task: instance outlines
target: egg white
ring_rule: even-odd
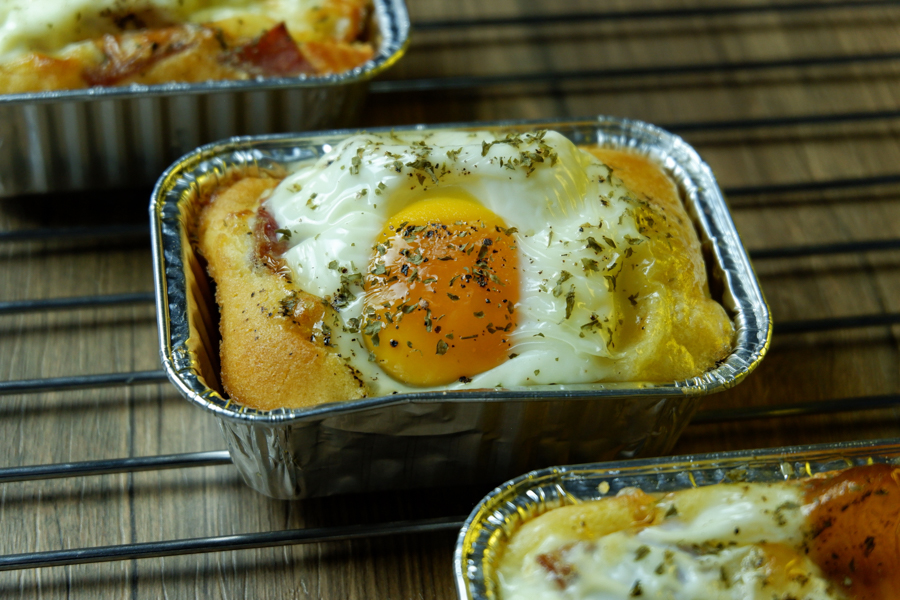
[[[624,248],[640,237],[632,211],[634,199],[608,167],[557,132],[512,136],[483,132],[440,131],[358,135],[347,139],[316,161],[286,178],[264,203],[280,228],[291,231],[285,257],[298,287],[324,298],[334,298],[342,286],[341,276],[367,270],[375,238],[392,215],[417,200],[443,196],[461,196],[478,201],[518,231],[514,234],[520,257],[520,300],[516,307],[517,326],[509,336],[513,358],[492,369],[440,389],[509,387],[535,384],[595,382],[616,374],[616,362],[622,355],[609,343],[618,315],[606,275],[614,275],[625,266]],[[360,334],[345,330],[350,318],[359,318],[364,300],[362,288],[350,286],[355,298],[337,312],[338,327],[331,327],[331,344],[360,372],[373,395],[420,390],[392,379],[370,360]],[[600,255],[586,244],[589,236],[605,247]],[[593,271],[581,259],[598,261]],[[564,271],[572,276],[557,286]],[[567,295],[575,301],[567,312]],[[583,329],[593,319],[599,326]]]

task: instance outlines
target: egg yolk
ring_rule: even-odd
[[[371,355],[389,375],[410,385],[421,386],[441,385],[468,378],[497,366],[508,358],[510,334],[515,326],[515,306],[519,299],[518,257],[513,233],[498,216],[474,201],[454,198],[432,198],[413,203],[389,219],[377,237],[365,279],[365,302],[360,329]]]

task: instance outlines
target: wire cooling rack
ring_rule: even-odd
[[[375,103],[414,93],[495,92],[525,85],[561,86],[610,80],[664,83],[690,76],[726,76],[733,79],[755,73],[803,77],[808,70],[839,69],[844,79],[857,76],[845,70],[876,65],[893,69],[900,61],[900,53],[895,48],[877,52],[829,53],[823,50],[811,55],[704,63],[693,62],[595,69],[540,68],[524,73],[401,78],[374,82],[371,89]],[[273,546],[453,529],[460,527],[463,516],[351,526],[326,527],[61,550],[0,556],[0,571]],[[885,1],[765,3],[614,11],[591,10],[556,13],[550,16],[498,17],[417,20],[413,30],[422,35],[482,29],[529,28],[591,23],[724,20],[749,15],[798,15],[838,11],[896,10],[893,17],[900,18],[900,3]],[[799,130],[826,131],[830,128],[896,127],[900,122],[900,110],[880,110],[774,115],[761,118],[659,123],[663,128],[710,145],[763,131],[789,137]],[[725,187],[724,192],[734,210],[755,210],[762,206],[790,208],[798,197],[827,198],[836,193],[881,193],[900,197],[900,170],[881,174],[768,183],[764,181],[752,186]],[[0,484],[46,479],[226,465],[231,463],[226,451],[212,451],[0,468]],[[736,408],[700,410],[691,426],[751,420],[885,409],[900,406],[900,393],[890,393]],[[766,263],[801,258],[875,255],[900,250],[897,223],[887,223],[883,235],[825,243],[748,248],[757,269]],[[102,244],[114,253],[119,244],[147,244],[148,227],[142,224],[126,223],[86,227],[25,228],[0,231],[0,245],[46,241],[86,241]],[[118,386],[136,386],[167,382],[162,369],[0,381],[0,397]],[[0,318],[28,313],[152,305],[151,291],[101,295],[0,301]],[[878,327],[887,328],[900,324],[900,313],[887,311],[782,321],[776,317],[774,328],[775,340],[792,335]],[[143,193],[128,192],[130,202]],[[859,75],[860,87],[867,85],[865,76]]]

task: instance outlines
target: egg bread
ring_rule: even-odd
[[[626,600],[638,596],[676,600],[709,600],[727,598],[767,598],[807,600],[893,600],[900,586],[900,470],[891,464],[873,464],[817,475],[808,479],[762,483],[722,483],[665,493],[648,493],[628,487],[615,496],[554,508],[522,523],[499,548],[495,575],[498,600],[605,598]]]
[[[707,272],[696,233],[672,180],[648,159],[623,151],[576,147],[557,134],[540,132],[519,139],[499,138],[489,141],[463,134],[425,141],[372,136],[354,138],[282,180],[244,180],[213,196],[198,222],[198,251],[208,261],[221,311],[222,384],[232,400],[259,409],[309,406],[324,402],[421,390],[464,389],[616,381],[670,382],[701,375],[729,354],[735,329],[723,307],[710,296]],[[449,157],[436,165],[424,155]]]

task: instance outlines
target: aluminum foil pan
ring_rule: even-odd
[[[171,162],[199,145],[232,136],[311,130],[351,125],[361,106],[370,80],[400,59],[408,43],[409,17],[403,0],[372,0],[374,26],[379,44],[374,58],[364,65],[340,74],[245,81],[214,81],[189,84],[181,83],[0,95],[0,197],[44,192],[151,185]]]
[[[729,452],[558,467],[532,472],[507,482],[488,494],[467,519],[459,535],[454,555],[454,570],[459,600],[494,600],[498,597],[495,567],[512,533],[524,522],[556,507],[613,496],[625,487],[636,487],[646,492],[668,492],[726,482],[744,481],[767,482],[806,478],[814,474],[877,462],[900,464],[900,439],[815,445],[735,452]]]
[[[493,485],[517,473],[548,465],[658,455],[670,449],[692,415],[701,396],[734,386],[756,367],[768,348],[771,330],[768,309],[711,170],[683,139],[645,123],[607,117],[575,122],[517,122],[450,125],[446,127],[527,131],[542,128],[558,130],[579,144],[596,144],[633,150],[650,156],[676,180],[707,255],[712,290],[734,319],[737,341],[732,353],[719,367],[697,378],[660,385],[643,383],[534,386],[502,389],[401,394],[299,409],[262,412],[237,406],[221,395],[218,379],[218,316],[207,277],[189,242],[188,232],[201,198],[224,180],[242,174],[283,173],[322,154],[324,145],[332,145],[353,132],[341,131],[305,136],[275,136],[232,140],[203,147],[172,166],[157,183],[150,206],[161,356],[170,379],[189,400],[218,417],[235,464],[251,486],[267,495],[284,498],[443,485]]]

